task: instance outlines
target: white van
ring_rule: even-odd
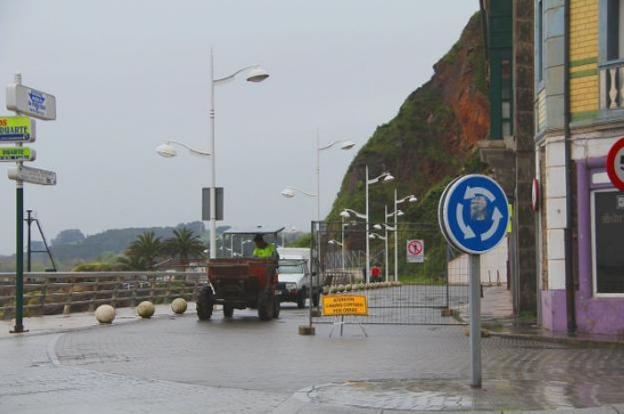
[[[280,302],[293,302],[297,303],[298,308],[301,309],[305,307],[306,300],[310,294],[310,273],[309,268],[310,248],[278,248],[278,253],[280,258],[278,272],[278,289],[280,293]],[[314,302],[318,303],[318,292],[314,292],[315,296],[313,298]]]

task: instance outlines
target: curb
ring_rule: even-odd
[[[593,339],[565,337],[555,337],[532,334],[525,334],[509,332],[496,332],[485,329],[482,330],[485,331],[492,337],[499,337],[513,339],[533,340],[542,342],[562,344],[578,347],[616,348],[624,347],[624,341],[604,341]]]

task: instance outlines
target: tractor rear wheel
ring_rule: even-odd
[[[200,292],[196,303],[196,307],[197,313],[199,320],[209,320],[212,316],[214,301],[214,294],[210,285],[207,285],[202,288]]]
[[[274,302],[273,317],[274,319],[278,319],[279,317],[281,306],[279,297],[274,295]]]
[[[274,296],[267,293],[268,292],[263,292],[259,295],[258,302],[258,316],[260,320],[267,321],[272,319],[274,313],[275,303]]]
[[[224,317],[227,318],[232,318],[234,311],[234,306],[230,304],[225,304],[223,305],[223,309]]]

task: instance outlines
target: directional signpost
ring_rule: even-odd
[[[8,178],[13,180],[26,182],[34,184],[43,185],[56,185],[56,172],[23,166],[21,169],[17,168],[12,168],[8,170]]]
[[[17,82],[8,86],[6,90],[6,102],[7,109],[24,114],[28,115],[32,117],[44,120],[56,120],[56,97],[50,94],[36,90]]]
[[[34,161],[36,158],[36,151],[30,148],[26,147],[0,147],[0,162],[15,162]]]
[[[610,179],[614,186],[624,192],[624,138],[621,138],[613,145],[608,154],[606,164],[607,172]]]
[[[22,85],[21,74],[16,74],[14,83],[6,87],[6,103],[7,109],[14,111],[16,116],[0,117],[0,143],[14,143],[15,147],[0,147],[0,162],[15,162],[17,167],[8,171],[9,178],[16,181],[16,269],[15,310],[15,326],[11,333],[19,333],[24,332],[23,315],[24,286],[23,281],[24,271],[23,254],[24,250],[23,235],[23,186],[24,182],[42,185],[56,185],[56,176],[54,172],[23,166],[24,162],[35,160],[36,154],[34,150],[21,146],[25,143],[31,143],[36,140],[35,121],[31,117],[43,120],[56,120],[56,99],[53,95]]]
[[[494,249],[505,237],[509,219],[508,200],[501,186],[492,178],[482,175],[468,175],[459,178],[450,183],[444,191],[440,200],[438,212],[442,233],[450,244],[457,249],[470,255],[470,313],[471,385],[476,388],[481,388],[480,307],[480,262],[479,255]]]
[[[27,117],[21,116],[17,116],[13,117],[0,117],[0,143],[30,143],[34,142],[36,137],[35,128],[35,121]]]

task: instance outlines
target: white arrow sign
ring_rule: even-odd
[[[458,204],[457,206],[456,215],[457,221],[460,228],[463,234],[465,239],[470,239],[476,237],[476,235],[470,226],[466,225],[464,220],[463,217],[464,208],[463,204]]]
[[[466,189],[464,197],[465,200],[472,199],[478,195],[482,195],[486,197],[487,197],[490,202],[495,202],[496,198],[490,191],[484,188],[478,187],[472,187],[468,186]]]
[[[485,233],[481,234],[481,241],[485,241],[491,238],[496,232],[501,221],[503,217],[502,213],[500,212],[498,208],[495,208],[493,212],[492,218],[493,222],[492,226],[488,229]]]
[[[43,185],[56,185],[57,182],[56,173],[51,171],[45,170],[29,167],[24,166],[20,169],[16,168],[12,168],[8,170],[8,178],[14,180],[18,181],[22,181],[34,184]]]

